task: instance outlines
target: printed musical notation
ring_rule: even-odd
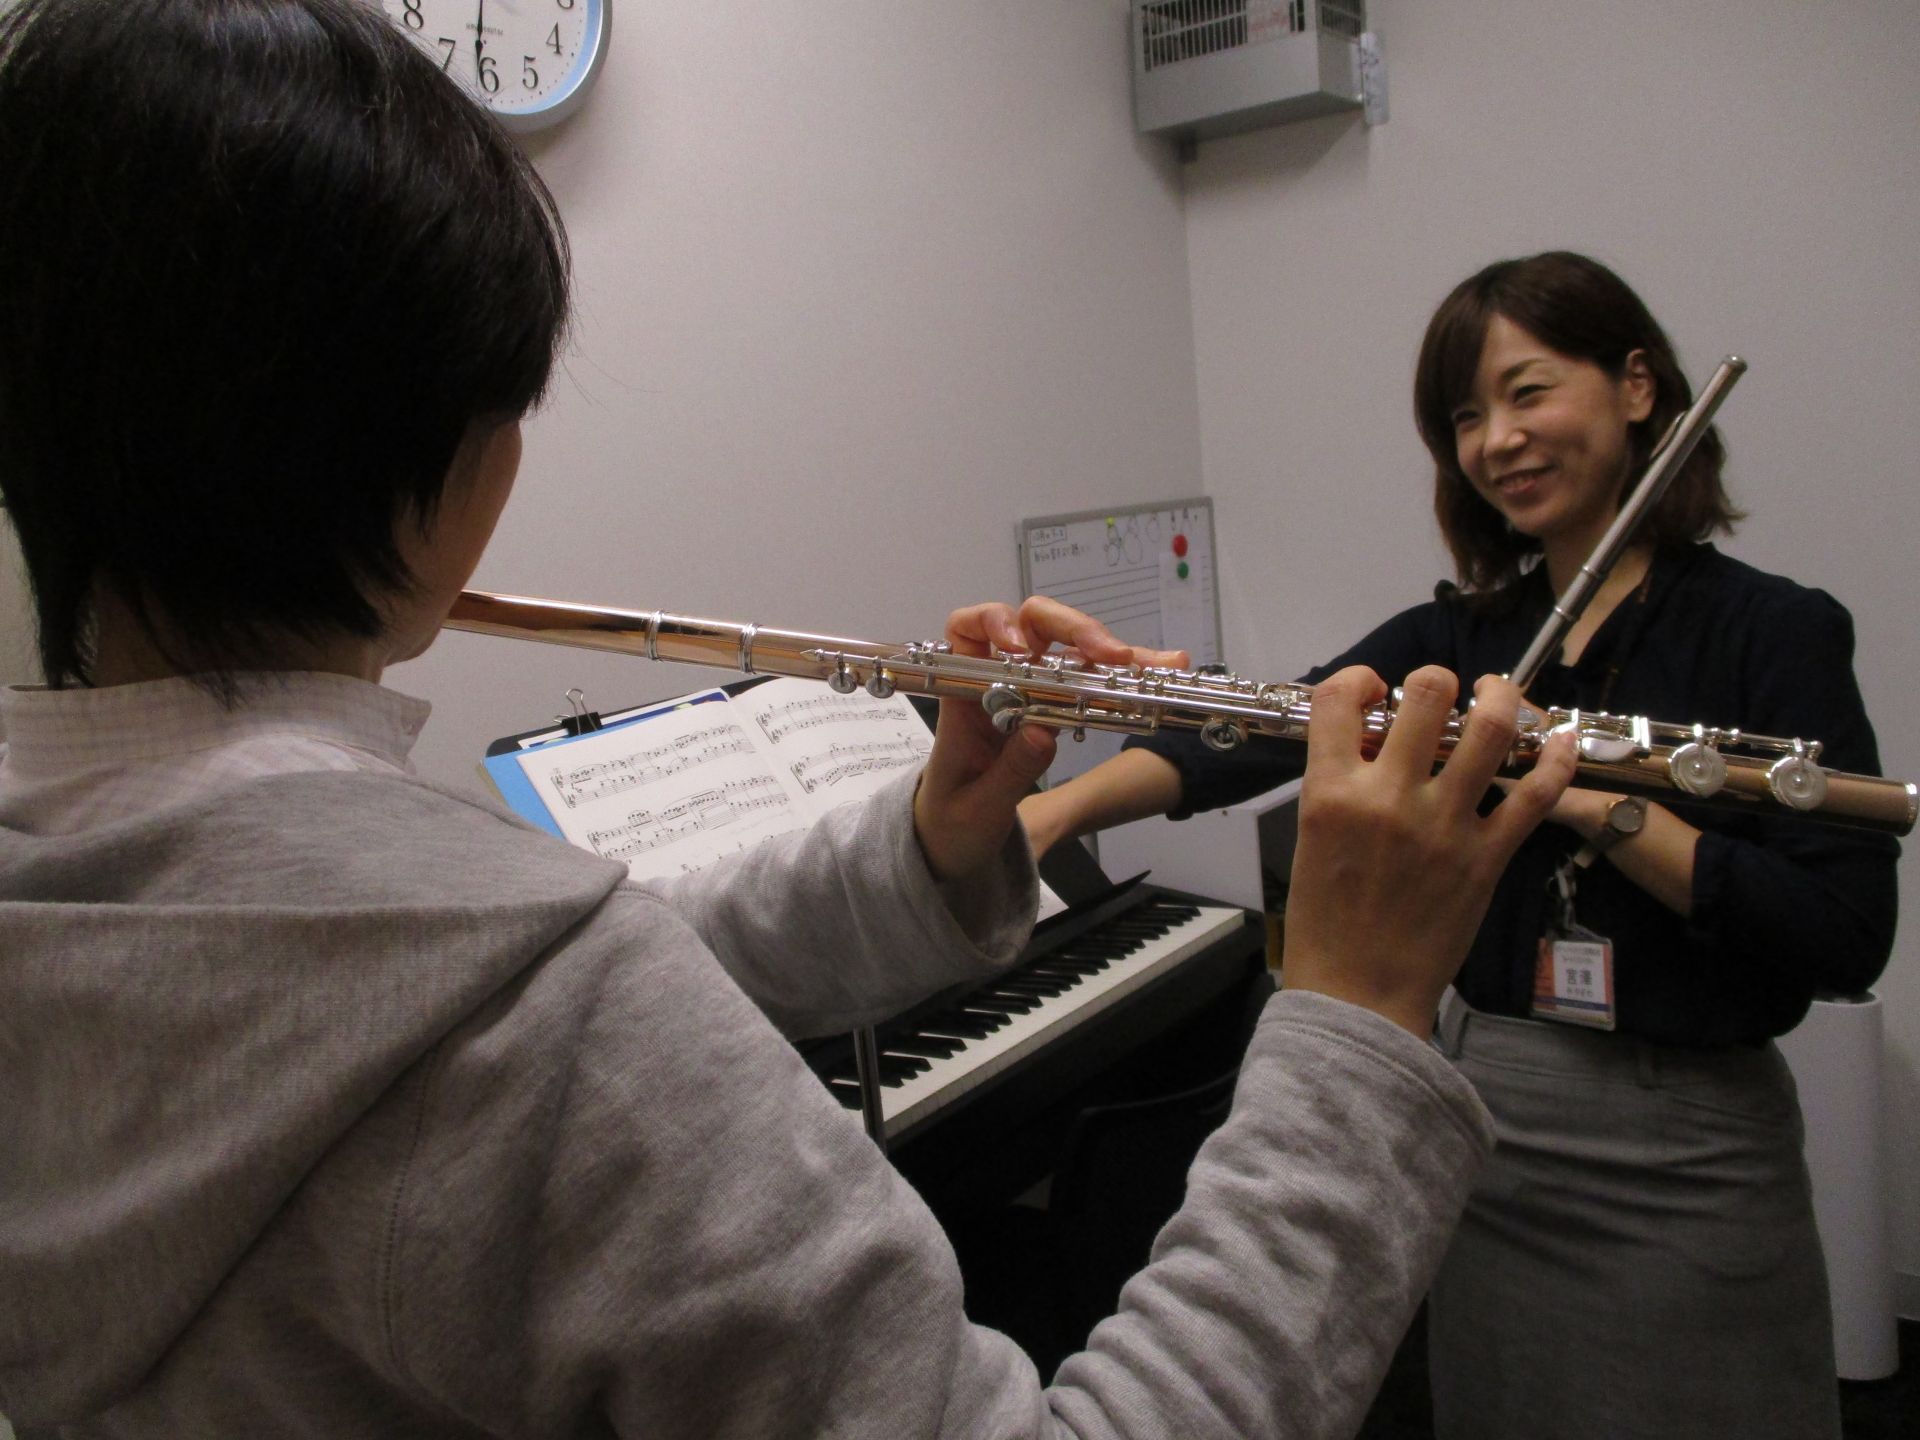
[[[631,860],[638,855],[708,832],[728,828],[754,812],[790,810],[793,802],[776,777],[769,775],[733,781],[689,795],[659,810],[639,810],[615,827],[587,831],[588,845],[604,857]]]
[[[568,809],[633,790],[729,757],[754,753],[750,736],[736,724],[729,721],[675,737],[669,743],[553,773],[552,782],[560,800]]]
[[[847,744],[832,743],[826,750],[799,758],[788,767],[804,791],[810,794],[861,778],[887,774],[922,763],[930,749],[930,744],[916,745],[909,737]]]
[[[872,698],[860,693],[842,695],[829,690],[820,693],[752,706],[753,719],[770,743],[778,744],[786,736],[828,726],[849,727],[872,726],[875,715]]]
[[[806,828],[838,805],[863,798],[925,759],[933,738],[905,698],[834,694],[814,681],[779,678],[746,691],[736,700],[716,690],[670,702],[628,722],[524,754],[518,764],[564,838],[607,857],[625,861],[635,878],[656,878],[692,872],[779,834]]]

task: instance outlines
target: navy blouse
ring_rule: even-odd
[[[1662,800],[1703,832],[1696,849],[1691,919],[1676,916],[1602,860],[1581,872],[1575,909],[1578,922],[1614,941],[1618,1032],[1678,1045],[1757,1043],[1793,1028],[1818,993],[1856,993],[1873,984],[1889,956],[1896,917],[1895,839],[1789,817],[1712,809]],[[1821,763],[1837,770],[1879,774],[1877,746],[1852,671],[1853,629],[1849,612],[1828,594],[1752,568],[1704,544],[1659,552],[1644,583],[1609,615],[1573,666],[1548,664],[1529,693],[1536,702],[1822,741]],[[1434,601],[1399,614],[1304,679],[1315,682],[1350,664],[1366,664],[1391,685],[1422,664],[1439,663],[1460,675],[1467,693],[1477,676],[1510,670],[1550,611],[1552,596],[1541,566],[1521,581],[1515,604],[1489,614],[1442,585]],[[1529,1010],[1538,942],[1549,920],[1548,883],[1558,863],[1581,843],[1572,829],[1547,823],[1525,842],[1504,876],[1456,982],[1467,1001],[1485,1012],[1525,1016]],[[1257,742],[1223,754],[1206,749],[1191,731],[1132,740],[1177,766],[1184,785],[1180,816],[1237,802],[1295,777],[1304,769],[1304,747]]]

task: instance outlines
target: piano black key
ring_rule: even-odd
[[[1071,960],[1055,955],[1040,961],[1032,962],[1030,966],[1023,968],[1023,973],[1028,970],[1043,974],[1069,974],[1085,976],[1097,974],[1108,967],[1110,962],[1103,960]]]
[[[1005,1017],[949,1011],[942,1016],[920,1022],[915,1028],[918,1033],[931,1036],[951,1036],[963,1039],[982,1039],[1006,1023]]]
[[[1005,1014],[1025,1014],[1039,1007],[1034,998],[995,988],[977,993],[969,999],[969,1008]]]
[[[882,1073],[909,1075],[924,1073],[933,1068],[928,1058],[901,1052],[883,1045],[878,1052]]]
[[[1070,985],[1078,984],[1098,973],[1098,971],[1083,967],[1047,965],[1034,967],[1021,971],[1023,975],[1047,979]]]
[[[885,1050],[938,1058],[947,1058],[962,1051],[964,1046],[960,1039],[922,1033],[890,1035],[882,1044]]]
[[[827,1084],[830,1091],[845,1109],[859,1111],[863,1107],[860,1088],[856,1080],[833,1076],[827,1076]]]
[[[1045,997],[1052,997],[1062,994],[1077,982],[1077,977],[1071,979],[1049,977],[1031,972],[1023,972],[1004,978],[997,986],[999,990]]]

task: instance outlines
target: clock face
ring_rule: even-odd
[[[379,0],[387,15],[429,55],[511,130],[533,129],[557,121],[579,105],[605,54],[610,0]]]

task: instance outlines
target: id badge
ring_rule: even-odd
[[[1564,933],[1549,933],[1539,940],[1531,1013],[1534,1018],[1576,1024],[1609,1031],[1616,1028],[1611,940],[1574,924]]]

